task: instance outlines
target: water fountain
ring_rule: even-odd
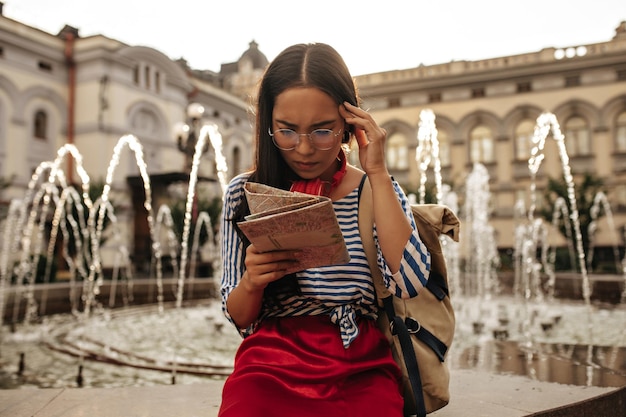
[[[467,259],[464,273],[458,275],[463,282],[458,282],[453,268],[449,271],[452,301],[457,313],[457,330],[450,360],[452,367],[469,367],[487,363],[505,372],[522,373],[534,378],[555,379],[537,368],[547,361],[561,361],[578,365],[562,371],[572,377],[568,382],[588,386],[608,383],[620,386],[626,384],[626,371],[616,358],[625,357],[626,337],[613,329],[621,328],[626,318],[626,312],[622,305],[608,309],[594,307],[591,303],[591,291],[582,246],[572,177],[562,135],[556,118],[551,113],[544,113],[538,119],[533,139],[534,147],[529,163],[531,178],[531,208],[527,211],[518,203],[515,212],[519,224],[516,231],[515,266],[515,281],[512,295],[499,295],[496,269],[498,265],[494,233],[488,218],[489,209],[488,174],[484,166],[477,164],[466,182],[467,188],[465,207],[460,216],[463,222],[461,237],[466,243],[466,253],[475,254],[474,261]],[[564,201],[558,201],[553,223],[571,218],[573,222],[571,229],[577,231],[569,243],[579,265],[583,297],[581,302],[555,300],[554,295],[554,259],[547,247],[547,226],[533,215],[536,205],[536,175],[542,161],[545,142],[550,131],[558,146],[573,213],[567,213]],[[434,164],[437,191],[441,189],[438,163],[432,163],[438,156],[434,115],[428,110],[421,115],[416,156],[420,170],[420,189],[423,203],[427,166]],[[445,252],[448,263],[454,266],[458,265],[458,251]],[[542,273],[549,278],[545,290],[540,281]],[[444,251],[452,246],[443,238]],[[443,202],[439,191],[437,203]]]
[[[22,204],[11,205],[4,248],[13,248],[10,252],[3,251],[0,258],[1,288],[3,294],[10,289],[13,257],[18,256],[19,291],[29,303],[28,316],[11,334],[6,327],[0,335],[0,359],[12,363],[7,369],[17,369],[7,378],[9,387],[23,384],[47,387],[84,386],[121,386],[195,382],[228,374],[240,337],[223,317],[217,300],[205,300],[190,308],[183,303],[188,279],[186,264],[194,262],[200,226],[191,238],[191,215],[201,149],[209,139],[217,152],[220,186],[225,187],[225,163],[221,154],[221,138],[217,127],[210,125],[203,128],[196,146],[188,189],[182,242],[174,242],[171,233],[171,215],[166,208],[153,209],[139,141],[133,136],[124,136],[115,148],[102,197],[93,203],[86,198],[89,180],[80,163],[80,155],[74,147],[63,147],[56,161],[42,164],[35,174],[25,199],[30,207],[40,207],[42,211],[62,207],[54,213],[55,235],[76,240],[75,249],[65,251],[72,278],[75,304],[70,315],[40,316],[43,301],[35,300],[31,291],[36,285],[32,255],[41,253],[36,250],[19,252],[16,247],[33,247],[46,240],[37,220],[46,217]],[[492,265],[476,266],[486,278],[468,294],[461,277],[458,248],[454,242],[444,240],[442,244],[449,264],[451,291],[458,315],[458,329],[450,356],[450,367],[462,368],[488,367],[493,372],[519,373],[541,380],[553,380],[559,376],[546,371],[546,361],[556,368],[565,358],[570,367],[566,372],[569,384],[617,386],[625,383],[623,363],[625,341],[623,336],[610,332],[611,326],[621,325],[626,317],[623,309],[597,310],[590,303],[588,290],[582,304],[553,301],[547,305],[534,281],[539,268],[528,247],[518,257],[523,269],[518,280],[520,292],[510,297],[493,294]],[[146,196],[145,208],[152,228],[154,269],[158,295],[157,304],[106,309],[100,299],[103,277],[98,242],[107,219],[111,228],[115,229],[116,219],[108,195],[120,152],[127,147],[133,151],[142,174]],[[434,163],[437,186],[437,201],[457,210],[456,195],[441,182],[434,114],[425,112],[420,124],[420,147],[417,157],[422,175]],[[165,303],[161,259],[162,253],[172,253],[180,245],[180,264],[174,263],[175,302]],[[68,187],[59,168],[62,159],[68,155],[74,157],[81,176],[82,193]],[[534,175],[539,167],[546,123],[552,128],[555,139],[560,137],[555,119],[539,120],[531,168]],[[527,212],[519,208],[524,224],[518,231],[531,247],[537,243],[533,239],[543,233],[531,209]],[[132,272],[123,273],[128,262],[127,251],[120,244],[118,275],[132,286]],[[483,191],[486,186],[484,171],[476,166],[474,184]],[[23,344],[37,347],[18,363]],[[211,224],[206,214],[199,213],[197,225]],[[475,328],[477,306],[480,312],[481,328]],[[87,210],[88,215],[62,216],[82,210]],[[41,373],[35,376],[32,364],[38,362]],[[482,206],[465,209],[478,215]],[[582,346],[587,346],[584,357],[580,358]],[[494,244],[483,240],[475,245]],[[45,172],[49,182],[40,181]],[[486,255],[492,249],[483,246]],[[582,380],[577,374],[584,370]]]
[[[611,238],[613,253],[613,258],[615,266],[615,271],[622,271],[622,277],[623,289],[621,293],[620,300],[622,304],[626,303],[626,252],[620,263],[619,246],[619,238],[615,224],[612,210],[607,197],[604,193],[600,191],[595,196],[590,212],[592,220],[588,227],[588,235],[590,236],[589,255],[587,260],[588,268],[592,270],[594,251],[596,244],[595,236],[598,229],[598,224],[599,216],[601,209],[606,214],[608,228]],[[626,241],[626,227],[624,230],[624,241]]]
[[[429,167],[433,170],[435,185],[435,203],[447,205],[453,212],[458,213],[458,202],[457,195],[451,190],[449,185],[443,184],[441,172],[441,161],[439,155],[439,142],[437,136],[436,117],[433,111],[429,109],[425,109],[420,112],[417,137],[418,141],[415,157],[418,167],[420,183],[419,196],[416,203],[424,204],[426,195],[426,184],[428,180]],[[460,294],[461,282],[461,277],[459,261],[459,245],[451,239],[442,236],[440,241],[447,263],[450,290],[451,294]]]
[[[187,285],[187,264],[191,252],[191,264],[196,262],[201,230],[208,232],[208,254],[215,262],[218,256],[208,213],[199,213],[191,240],[191,211],[195,195],[201,152],[209,140],[215,151],[219,181],[222,193],[226,185],[226,163],[221,151],[221,136],[216,125],[211,123],[203,125],[197,140],[189,181],[181,245],[174,241],[171,213],[168,207],[160,207],[155,220],[152,202],[151,186],[140,141],[132,135],[122,136],[114,149],[101,197],[93,203],[88,194],[90,180],[82,165],[82,157],[74,145],[65,145],[58,152],[55,161],[41,163],[33,175],[24,200],[12,202],[5,226],[0,275],[0,317],[5,318],[5,301],[12,296],[13,317],[10,335],[4,325],[0,329],[0,359],[4,360],[12,345],[35,340],[50,349],[79,358],[77,382],[84,383],[85,359],[95,359],[105,363],[172,372],[172,382],[179,373],[210,375],[223,375],[233,357],[225,363],[186,364],[178,358],[177,352],[184,349],[180,341],[181,319],[170,321],[176,314],[168,314],[169,322],[165,323],[164,283],[162,257],[162,234],[166,234],[166,240],[177,281],[174,309],[180,310],[183,305],[183,290]],[[122,310],[107,310],[100,298],[104,280],[100,249],[106,220],[114,240],[121,240],[117,222],[109,194],[122,151],[127,148],[133,152],[142,177],[145,196],[144,206],[150,230],[153,270],[156,280],[157,295],[154,307],[131,308],[133,280],[128,252],[124,244],[119,244],[109,288],[109,307],[114,306],[119,276],[125,277],[127,283],[125,305]],[[48,297],[46,284],[50,277],[58,237],[63,237],[63,257],[69,267],[69,294],[72,306],[70,315],[62,318],[45,316],[45,307]],[[152,352],[170,352],[171,360],[158,355],[138,354],[137,347],[120,342],[132,334],[128,326],[122,332],[114,330],[113,324],[124,323],[124,317],[138,327],[147,329],[154,334],[155,328],[166,329],[166,334],[159,337],[168,348],[152,343]],[[220,304],[211,299],[203,308],[203,322],[210,321],[213,329],[222,338],[226,337]],[[82,196],[66,182],[60,166],[67,156],[73,157],[81,180]],[[43,292],[36,292],[37,266],[41,260],[45,259]],[[31,359],[20,352],[20,371],[18,376],[23,377]],[[46,236],[46,224],[53,209],[51,232]],[[180,246],[180,267],[177,263],[176,248]],[[88,331],[99,328],[100,339]],[[18,315],[23,308],[23,322],[19,324]],[[42,257],[42,247],[47,243],[46,257]],[[231,357],[234,342],[227,344]],[[45,377],[36,384],[48,385]],[[237,342],[241,339],[233,329]],[[25,299],[25,308],[20,307]],[[82,291],[77,290],[82,283]]]
[[[489,175],[485,165],[476,162],[466,181],[466,197],[464,209],[465,226],[464,235],[467,247],[466,252],[474,255],[467,260],[464,277],[465,283],[462,294],[466,296],[475,296],[481,299],[486,299],[499,294],[498,282],[496,272],[499,265],[499,257],[496,245],[495,232],[489,220],[491,210],[489,206],[491,195],[489,189]]]

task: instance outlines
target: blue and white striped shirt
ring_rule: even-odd
[[[271,308],[265,304],[256,323],[245,329],[238,329],[244,337],[254,332],[257,324],[265,318],[325,314],[330,316],[332,322],[339,326],[343,343],[346,348],[358,335],[357,316],[376,317],[377,308],[375,292],[369,267],[359,232],[358,221],[358,210],[359,194],[358,187],[343,198],[332,203],[349,252],[351,260],[346,264],[307,269],[296,274],[302,294],[291,294],[280,299],[280,308]],[[399,185],[394,181],[394,187],[407,217],[411,222],[414,230],[404,249],[400,270],[394,274],[389,270],[379,247],[375,227],[374,234],[378,255],[378,265],[382,272],[385,284],[395,296],[406,298],[415,297],[428,279],[430,268],[430,254],[418,235],[408,200]],[[227,318],[233,322],[226,309],[226,301],[230,293],[237,285],[245,270],[243,242],[237,234],[231,220],[236,209],[245,196],[243,187],[250,174],[241,174],[231,181],[225,194],[221,226],[221,241],[222,267],[221,292],[223,309]]]

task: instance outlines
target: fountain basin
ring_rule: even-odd
[[[97,311],[86,319],[66,314],[46,316],[36,325],[19,325],[11,332],[5,332],[2,354],[4,363],[11,360],[15,365],[20,354],[25,352],[24,371],[5,374],[3,388],[14,388],[20,386],[31,386],[43,388],[73,387],[78,386],[103,387],[169,384],[175,380],[180,383],[194,383],[227,376],[232,370],[234,354],[242,338],[222,314],[220,302],[208,300],[187,308],[175,308],[175,303],[165,303],[162,310],[156,305]],[[15,368],[9,365],[2,368]],[[79,375],[81,383],[76,382]]]
[[[156,278],[133,278],[131,282],[105,280],[99,288],[97,299],[102,306],[111,309],[157,303],[159,292]],[[40,316],[71,313],[73,304],[82,310],[80,299],[82,292],[82,283],[73,283],[69,281],[62,281],[53,283],[35,285],[32,291],[33,298],[37,301],[39,308],[38,312]],[[216,281],[212,278],[201,278],[187,277],[183,289],[184,300],[189,301],[214,298],[217,294]],[[25,312],[25,304],[21,296],[24,289],[16,286],[11,286],[4,289],[5,294],[4,323],[20,323],[24,320]],[[178,278],[163,278],[161,282],[163,302],[172,302],[176,300],[178,282]]]
[[[16,326],[15,333],[6,332],[2,353],[5,389],[0,390],[1,416],[72,416],[85,413],[95,417],[134,413],[158,417],[178,414],[216,416],[220,403],[221,389],[241,337],[222,315],[218,300],[195,301],[194,306],[175,308],[175,303],[165,303],[163,312],[155,305],[149,305],[97,311],[86,321],[68,314],[43,317],[40,324]],[[451,404],[431,415],[438,417],[450,417],[469,414],[490,417],[589,415],[589,410],[603,410],[604,417],[621,416],[626,392],[626,358],[623,345],[608,350],[602,345],[594,346],[593,366],[585,363],[586,345],[573,343],[570,338],[585,334],[585,326],[576,326],[586,315],[582,303],[561,302],[552,303],[550,312],[558,312],[561,317],[548,335],[543,333],[540,319],[530,333],[517,332],[522,315],[518,313],[505,322],[492,318],[485,320],[481,333],[475,335],[469,318],[478,310],[502,312],[503,303],[513,313],[547,306],[521,306],[512,299],[500,298],[492,300],[457,299],[458,330],[448,358],[451,371]],[[610,309],[595,307],[593,316],[603,331],[598,333],[597,342],[612,343],[623,327],[625,310],[618,307]],[[18,377],[17,355],[26,344],[36,349],[27,352],[24,372]],[[489,330],[504,324],[510,327],[509,339],[495,339]],[[83,388],[77,388],[78,365],[82,366]],[[616,368],[607,366],[612,351]]]
[[[31,386],[49,388],[76,387],[80,370],[82,387],[116,387],[181,383],[201,383],[209,379],[223,379],[232,369],[234,354],[242,338],[224,318],[219,301],[212,299],[197,300],[192,307],[175,308],[175,303],[165,303],[162,312],[157,305],[151,305],[96,311],[87,320],[67,314],[44,317],[38,325],[18,325],[13,333],[5,329],[2,356],[5,372],[4,387]],[[447,359],[450,369],[479,371],[499,375],[519,375],[533,380],[583,386],[612,387],[626,386],[626,341],[622,330],[626,317],[626,309],[620,306],[609,308],[594,307],[591,316],[593,333],[589,335],[587,324],[588,311],[582,303],[562,302],[532,304],[521,304],[513,298],[500,297],[492,300],[456,299],[457,331]],[[17,378],[18,362],[21,352],[26,352],[24,372]],[[501,328],[506,323],[507,337],[496,337],[494,331]],[[477,333],[473,322],[481,318],[482,330]],[[543,326],[549,317],[553,324],[548,330]],[[499,315],[505,314],[509,317],[504,322]]]

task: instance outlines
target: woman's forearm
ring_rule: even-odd
[[[263,296],[264,292],[264,288],[254,287],[248,278],[247,273],[244,273],[239,283],[230,293],[226,302],[227,311],[239,328],[246,328],[253,323],[258,317],[261,309]]]
[[[372,188],[373,208],[375,222],[380,246],[388,266],[394,272],[399,270],[403,252],[407,242],[412,234],[412,228],[399,201],[390,176],[387,174],[382,174],[368,176]]]

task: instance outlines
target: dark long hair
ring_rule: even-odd
[[[341,55],[331,46],[321,43],[297,44],[285,49],[270,63],[260,82],[256,107],[255,158],[253,170],[249,180],[283,189],[289,189],[292,182],[297,176],[286,163],[279,150],[274,145],[268,132],[272,124],[272,115],[277,96],[288,89],[296,87],[311,87],[319,89],[333,98],[338,105],[346,101],[356,106],[359,105],[355,83]],[[244,198],[232,220],[236,222],[241,220],[250,212]],[[266,293],[278,288],[284,289],[285,282],[298,283],[288,276],[268,286]],[[349,139],[349,132],[343,137],[346,143]],[[240,232],[246,247],[249,243]]]
[[[267,69],[261,81],[258,97],[256,120],[256,145],[254,181],[280,188],[287,189],[296,176],[286,164],[279,151],[273,144],[267,130],[272,126],[272,116],[276,97],[289,88],[300,87],[314,87],[326,93],[335,100],[338,105],[346,101],[357,106],[357,95],[354,81],[343,59],[336,50],[325,44],[315,43],[293,45],[280,53]]]

